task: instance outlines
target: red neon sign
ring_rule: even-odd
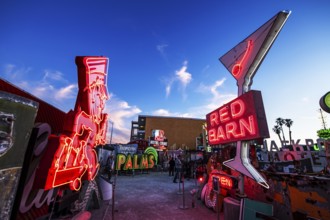
[[[248,140],[269,137],[269,133],[261,95],[260,91],[251,90],[232,101],[226,104],[206,115],[209,144],[213,145],[227,143],[242,140]]]
[[[248,40],[247,42],[247,46],[244,53],[242,58],[237,62],[236,63],[232,68],[231,72],[236,79],[238,79],[240,78],[240,74],[242,69],[242,67],[247,59],[249,54],[250,54],[251,49],[252,45],[252,40]]]
[[[64,125],[63,132],[60,136],[59,141],[59,145],[55,153],[52,164],[48,172],[45,189],[49,189],[68,184],[71,190],[79,190],[81,186],[81,181],[85,179],[89,180],[93,180],[97,173],[99,166],[95,149],[96,146],[105,144],[108,115],[103,113],[105,102],[108,98],[107,85],[106,80],[107,72],[108,58],[102,57],[76,57],[76,64],[78,68],[78,83],[79,88],[78,95],[74,111],[71,110],[67,115]]]
[[[219,178],[219,182],[222,187],[229,188],[231,189],[233,186],[233,182],[231,178],[224,176],[220,176]]]
[[[214,178],[216,178],[219,185],[219,187],[224,188],[231,189],[235,187],[237,187],[237,180],[235,180],[231,177],[230,176],[215,174],[217,175],[211,175],[211,176],[210,180],[214,180]]]

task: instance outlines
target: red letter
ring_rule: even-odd
[[[243,115],[245,111],[245,106],[244,102],[240,99],[235,100],[230,106],[231,106],[231,114],[233,118],[237,118]]]
[[[116,170],[120,170],[121,169],[121,165],[122,165],[124,164],[126,160],[126,156],[123,154],[117,154],[116,166]]]
[[[235,131],[237,128],[237,126],[235,122],[228,122],[230,123],[226,124],[226,135],[229,140],[231,135],[229,134],[232,134],[233,138],[236,138],[237,135]]]
[[[216,141],[216,129],[211,129],[208,131],[208,136],[210,144],[211,143],[215,141]]]
[[[216,111],[212,113],[211,112],[210,119],[211,126],[214,126],[219,124],[218,118],[218,114]]]
[[[133,167],[132,158],[130,154],[128,154],[126,158],[126,161],[123,169],[126,170],[134,168]]]
[[[133,162],[134,160],[133,165],[133,169],[139,169],[138,160],[138,156],[139,155],[135,154],[133,156]]]
[[[224,122],[230,120],[228,112],[228,106],[225,106],[219,110],[220,120],[222,122]]]
[[[251,135],[255,135],[256,134],[256,130],[254,124],[254,119],[253,115],[250,115],[248,118],[248,122],[243,118],[239,120],[239,124],[242,136],[246,137],[246,132],[244,131],[249,131],[247,132]]]
[[[217,140],[222,140],[220,139],[225,140],[226,140],[225,132],[224,131],[221,125],[220,127],[219,125],[217,135]]]
[[[142,156],[141,154],[140,169],[148,169],[148,155],[147,154],[143,154]]]
[[[153,168],[155,164],[154,163],[154,155],[150,154],[148,156],[148,162],[149,160],[148,167],[149,168]]]

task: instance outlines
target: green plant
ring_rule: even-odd
[[[317,133],[318,137],[321,138],[325,139],[326,140],[330,139],[330,129],[320,129],[322,130],[318,130]]]

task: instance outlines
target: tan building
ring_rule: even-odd
[[[162,130],[167,140],[167,150],[176,150],[180,148],[184,150],[196,150],[196,138],[201,137],[202,133],[202,126],[206,121],[206,119],[183,118],[181,117],[173,117],[153,116],[141,115],[138,117],[138,121],[132,121],[131,134],[131,141],[140,140],[148,140],[152,139],[153,134],[153,130]]]

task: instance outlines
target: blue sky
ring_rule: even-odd
[[[114,123],[113,142],[125,143],[129,140],[131,121],[137,120],[138,115],[148,115],[202,118],[208,113],[237,97],[236,81],[218,59],[281,10],[291,10],[292,12],[278,37],[255,75],[251,88],[262,92],[271,139],[279,140],[272,130],[278,117],[293,119],[292,133],[293,139],[317,138],[316,131],[322,128],[319,109],[319,100],[330,88],[330,2],[325,0],[283,0],[253,1],[205,0],[201,1],[175,0],[137,0],[49,1],[22,1],[0,0],[0,77],[5,79],[66,112],[74,108],[77,92],[77,71],[75,63],[75,56],[90,55],[101,55],[109,57],[108,90],[111,96],[106,109]],[[329,127],[329,114],[324,113]],[[285,130],[286,139],[289,131]]]

